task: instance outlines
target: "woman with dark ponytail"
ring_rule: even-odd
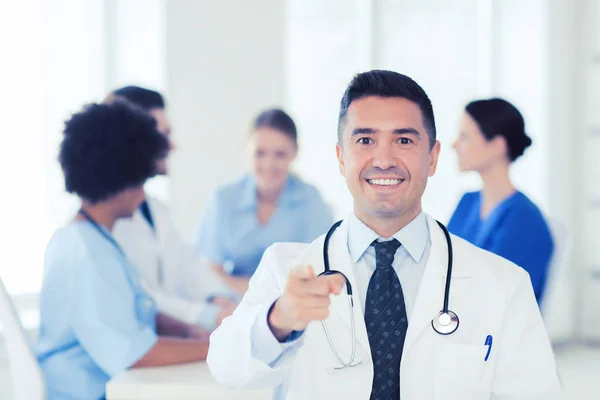
[[[545,285],[548,267],[553,251],[553,240],[545,219],[536,205],[524,194],[515,188],[509,176],[510,164],[520,157],[532,142],[525,132],[524,120],[520,112],[511,104],[503,99],[494,98],[474,101],[467,105],[461,123],[459,136],[453,146],[458,156],[460,171],[477,171],[482,179],[483,187],[481,191],[466,193],[462,198],[450,221],[448,227],[451,232],[482,248],[504,257],[528,271],[538,303],[540,303]]]

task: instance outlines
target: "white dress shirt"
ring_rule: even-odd
[[[358,288],[358,295],[363,311],[365,310],[366,296],[370,279],[376,268],[375,249],[371,244],[376,240],[383,241],[397,239],[401,244],[394,256],[393,267],[400,281],[404,297],[407,315],[409,320],[413,309],[424,270],[429,257],[431,242],[425,214],[421,212],[416,218],[389,238],[382,238],[352,214],[349,220],[348,241],[348,249],[354,264],[354,274]]]

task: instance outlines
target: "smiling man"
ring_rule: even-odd
[[[422,211],[421,200],[429,178],[435,174],[440,150],[431,103],[423,89],[409,77],[390,71],[372,71],[355,76],[341,100],[336,151],[340,170],[354,199],[354,212],[313,244],[279,243],[268,249],[238,309],[213,333],[207,361],[216,380],[233,388],[275,387],[274,399],[545,399],[562,398],[554,358],[526,271],[513,264],[449,234],[444,227]],[[329,268],[337,271],[320,275]]]

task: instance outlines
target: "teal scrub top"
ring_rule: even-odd
[[[47,385],[48,399],[102,399],[105,395],[105,386],[110,378],[132,366],[154,346],[158,339],[156,328],[156,308],[154,303],[139,284],[135,271],[120,250],[87,221],[76,221],[54,233],[45,253],[43,282],[41,292],[40,314],[41,322],[38,340],[35,350]]]
[[[481,201],[481,192],[474,192],[465,194],[459,203],[448,225],[449,231],[479,247],[496,254],[520,266],[529,273],[537,301],[541,302],[547,278],[549,264],[554,250],[553,238],[544,217],[538,208],[526,195],[517,191],[502,202],[484,219],[480,219]]]

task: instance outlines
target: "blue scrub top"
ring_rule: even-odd
[[[196,249],[201,255],[218,264],[222,264],[229,273],[238,276],[251,276],[258,266],[264,252],[269,246],[277,242],[310,242],[328,230],[333,221],[331,212],[315,188],[294,176],[289,177],[279,198],[276,210],[268,222],[262,226],[258,221],[257,212],[257,192],[255,179],[249,174],[235,182],[221,187],[214,192],[209,201],[207,209],[199,227],[195,242]]]
[[[105,394],[105,386],[110,378],[131,366],[149,351],[158,340],[156,329],[156,306],[141,287],[135,272],[121,252],[87,221],[76,221],[56,232],[48,245],[45,256],[40,308],[41,323],[36,353],[45,378],[49,400],[68,399],[103,399]]]
[[[481,192],[474,192],[465,194],[459,203],[448,225],[449,231],[479,247],[496,254],[520,266],[529,273],[537,301],[541,302],[546,281],[549,263],[552,257],[554,245],[551,233],[542,214],[536,205],[526,196],[522,193],[517,191],[497,206],[484,221],[480,218],[481,202]]]

